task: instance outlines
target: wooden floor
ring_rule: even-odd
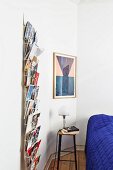
[[[77,170],[86,170],[86,162],[85,155],[84,151],[77,151]],[[75,163],[71,162],[67,162],[61,161],[60,163],[59,170],[75,170]],[[74,160],[74,154],[68,154],[66,155],[61,157],[61,159],[70,160]],[[49,169],[47,170],[57,170],[57,167],[56,169],[57,165],[57,160],[56,162],[53,160],[50,165]]]

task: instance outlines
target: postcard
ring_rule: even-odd
[[[31,76],[31,70],[28,70],[28,75],[26,76],[24,76],[24,85],[27,87],[31,85],[37,86],[38,82],[39,74],[38,72],[35,72],[33,76]]]
[[[36,128],[37,129],[33,131],[32,134],[33,134],[31,139],[32,143],[33,146],[36,142],[37,142],[39,133],[41,126],[40,126]]]
[[[27,125],[26,130],[26,134],[32,131],[32,114],[28,116]]]
[[[35,115],[38,114],[38,103],[37,105],[38,101],[39,100],[30,100],[26,102],[26,106],[24,118],[25,125],[27,125],[28,120],[28,116],[31,114]]]
[[[43,49],[41,49],[36,45],[38,44],[34,43],[33,44],[30,54],[29,53],[29,58],[32,60],[34,56],[37,57],[43,52]]]
[[[31,68],[31,64],[32,64],[31,60],[28,58],[26,61],[24,71],[25,69],[25,73],[27,71]]]
[[[37,137],[37,133],[38,135],[41,127],[42,126],[37,126],[39,127],[35,127],[37,128],[33,130],[26,134],[26,141],[30,142],[29,141],[31,140],[33,140],[31,139],[35,137],[33,136]]]
[[[36,71],[37,73],[38,66],[38,62],[39,60],[35,61],[33,61],[31,67],[31,74],[33,77]]]
[[[40,155],[38,156],[34,159],[34,160],[31,165],[31,170],[36,170],[36,167],[40,159],[41,155]]]
[[[37,125],[39,116],[40,116],[40,113],[35,114],[34,112],[32,115],[31,113],[28,117],[26,130],[26,134],[29,133],[35,129]]]
[[[37,71],[35,74],[34,82],[33,82],[35,86],[38,84],[39,74]]]
[[[26,100],[27,101],[31,99],[32,94],[35,87],[34,85],[30,85],[27,93]]]
[[[37,156],[34,160],[35,166],[37,165],[40,159],[41,155]]]
[[[38,66],[38,62],[33,68],[31,65],[31,76],[33,77],[35,73],[36,71],[37,73]]]
[[[27,141],[26,148],[27,150],[32,147],[37,143],[40,129],[41,126],[38,126],[37,128],[29,133],[28,134],[27,136],[26,134],[26,143]]]
[[[34,100],[34,112],[32,113],[36,114],[38,113],[39,100],[38,99]]]
[[[24,145],[25,151],[27,151],[28,145],[31,140],[32,136],[32,132],[30,132],[26,134],[25,139],[25,147]]]
[[[34,86],[34,87],[31,94],[31,98],[32,100],[36,100],[38,96],[39,88],[39,86]]]
[[[27,22],[25,27],[24,34],[24,38],[25,42],[27,40],[30,44],[34,44],[33,43],[35,39],[36,34],[35,30],[31,24],[30,22]]]
[[[31,166],[30,165],[32,164],[31,158],[29,157],[30,156],[26,157],[26,164],[27,168]],[[30,169],[31,169],[31,168],[30,167]]]
[[[26,140],[28,143],[31,139],[33,134],[33,131],[30,131],[30,132],[26,134]],[[35,131],[35,130],[34,129],[34,131]]]
[[[29,86],[31,82],[31,69],[28,69],[25,73],[24,80],[24,84],[25,86]]]
[[[35,129],[37,125],[39,116],[40,116],[40,113],[36,113],[38,114],[33,114],[32,121],[31,123],[33,124],[31,125],[33,130],[34,129]]]
[[[28,57],[32,47],[33,46],[28,43],[30,42],[26,42],[24,43],[23,52],[25,61],[27,58],[28,60]]]
[[[31,100],[27,101],[26,104],[25,115],[25,119],[27,115],[28,116],[34,112],[35,111],[36,103],[35,102],[37,101]]]
[[[39,61],[39,59],[35,56],[34,55],[31,61],[32,61],[32,67],[35,67],[36,65]]]
[[[33,158],[37,152],[41,142],[41,140],[40,140],[32,147],[30,147],[27,151],[27,153],[30,157],[31,155],[31,153]],[[35,153],[35,154],[34,155],[34,153]]]

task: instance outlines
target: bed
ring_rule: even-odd
[[[90,117],[88,123],[87,127],[86,144],[85,148],[86,154],[86,170],[113,170],[113,116],[111,116],[103,114],[97,114],[99,115],[94,115]]]

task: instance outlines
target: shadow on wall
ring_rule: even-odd
[[[55,152],[56,148],[55,149],[56,139],[57,135],[58,127],[56,123],[57,123],[57,120],[54,124],[54,126],[52,129],[52,121],[54,120],[55,112],[54,115],[52,110],[50,110],[49,113],[49,131],[47,137],[47,154],[49,159],[49,156]]]
[[[77,143],[76,141],[77,145],[85,145],[86,137],[87,127],[88,119],[86,118],[82,118],[84,119],[78,119],[76,122],[76,126],[79,128],[80,132],[78,136],[77,134],[77,140],[76,138]]]
[[[55,132],[50,131],[47,136],[47,154],[49,159],[49,156],[55,152],[56,148],[55,146],[56,142],[56,138],[57,136]]]

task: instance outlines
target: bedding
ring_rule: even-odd
[[[86,144],[85,148],[86,154],[86,170],[113,170],[113,116],[111,116],[103,114],[97,114],[99,115],[94,115],[90,117],[88,123],[87,127]]]

